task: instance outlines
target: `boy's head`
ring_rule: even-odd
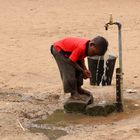
[[[99,56],[104,55],[107,50],[108,46],[108,42],[105,38],[101,36],[98,36],[96,37],[90,41],[88,51],[88,56],[92,56],[99,55]]]

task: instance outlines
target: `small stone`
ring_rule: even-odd
[[[138,104],[134,104],[134,106],[138,107],[140,105]]]
[[[129,93],[136,93],[138,91],[134,89],[127,89],[126,92]]]
[[[138,76],[134,76],[134,78],[138,78]]]

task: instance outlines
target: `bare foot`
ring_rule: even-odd
[[[91,93],[91,92],[88,91],[80,87],[79,89],[78,87],[78,91],[81,95],[85,95],[90,97],[91,99],[90,104],[94,102],[94,98]]]
[[[91,92],[89,92],[89,91],[84,89],[80,87],[79,89],[78,87],[78,91],[81,95],[82,94],[89,96],[92,96]]]
[[[86,99],[77,92],[71,95],[71,99],[78,100],[83,100],[84,101]]]

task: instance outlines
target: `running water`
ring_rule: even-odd
[[[101,60],[101,56],[99,56],[97,65],[96,76],[96,81],[98,81],[99,68],[100,60]]]
[[[104,71],[100,82],[99,87],[103,89],[104,92],[103,86],[103,82],[106,82],[105,85],[107,85],[107,80],[106,71],[108,69],[107,65],[108,67],[107,63],[108,65],[108,60],[109,60],[111,55],[113,55],[109,52],[107,52],[103,57],[104,63],[104,67],[103,65]],[[106,104],[106,99],[104,94],[101,94],[101,98],[99,104]],[[96,82],[98,77],[99,71],[99,63],[100,65],[101,55],[98,59],[97,69],[96,74]]]
[[[103,79],[106,83],[104,84],[107,85],[107,81],[105,80],[107,80],[106,71],[108,69],[107,65],[109,58],[110,55],[109,54],[105,54],[103,57],[104,63],[104,67],[103,65],[104,70],[101,80],[100,84],[98,85],[102,86],[103,84]]]
[[[104,67],[103,65],[104,71],[104,72],[102,76],[101,81],[99,85],[102,89],[103,87],[103,79],[105,82],[107,78],[106,74],[107,64],[109,57],[108,53],[107,55],[106,53],[103,57],[104,63]],[[106,104],[107,101],[106,100],[104,93],[100,95],[103,95],[101,96],[101,100],[100,100],[99,104]],[[106,86],[106,83],[105,84]]]

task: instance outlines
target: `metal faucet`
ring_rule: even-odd
[[[116,69],[116,103],[117,111],[119,112],[123,111],[123,75],[122,60],[122,39],[121,30],[122,26],[121,23],[117,22],[113,22],[112,14],[111,16],[110,14],[110,19],[108,23],[105,24],[105,30],[108,30],[110,24],[111,25],[117,25],[118,29],[118,39],[119,55],[119,68]]]
[[[115,25],[113,24],[117,25],[119,30],[120,30],[122,25],[120,24],[122,23],[117,22],[113,22],[112,14],[111,13],[109,22],[105,24],[105,30],[108,30],[109,25]]]

